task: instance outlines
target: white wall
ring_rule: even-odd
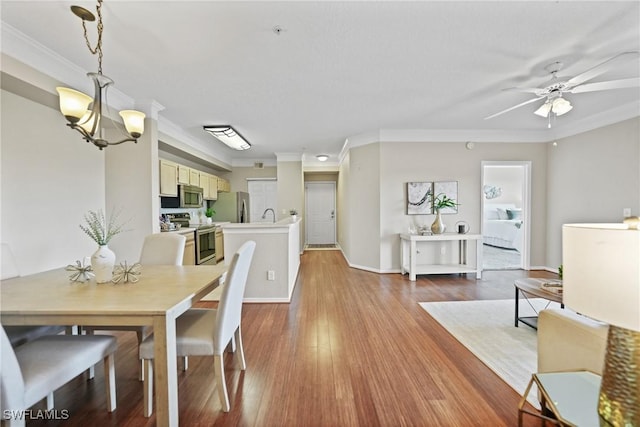
[[[561,263],[562,256],[561,229],[563,223],[590,222],[621,222],[624,208],[632,208],[632,215],[640,216],[640,117],[556,141],[558,146],[548,145],[548,181],[546,214],[548,218],[546,265],[556,269]]]
[[[501,195],[493,199],[485,199],[485,203],[489,204],[493,203],[504,204],[512,203],[518,208],[522,208],[522,203],[524,174],[522,166],[495,166],[487,165],[484,170],[484,185],[493,185],[499,187],[502,191]]]
[[[105,199],[105,167],[104,152],[83,141],[78,133],[65,126],[66,121],[58,111],[3,90],[1,102],[1,201],[1,240],[9,245],[15,256],[20,273],[24,275],[61,267],[90,255],[97,249],[96,244],[80,230],[79,224],[83,223],[83,215],[90,210],[104,209]]]

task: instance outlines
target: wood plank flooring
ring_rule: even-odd
[[[514,271],[485,272],[481,281],[465,275],[421,276],[414,283],[399,274],[382,275],[349,268],[340,251],[308,251],[302,256],[300,273],[291,304],[245,304],[243,310],[243,331],[247,364],[246,372],[239,371],[231,355],[227,355],[225,363],[232,410],[226,414],[221,411],[216,389],[211,359],[191,357],[188,372],[178,372],[180,424],[186,426],[517,426],[517,407],[520,396],[453,338],[416,303],[430,301],[513,298],[513,280],[522,277],[555,277],[551,273]],[[102,368],[96,369],[96,379],[88,381],[82,376],[55,393],[56,409],[68,411],[68,420],[31,420],[27,426],[154,426],[156,417],[144,418],[142,412],[142,384],[137,380],[138,364],[135,333],[117,333],[119,344],[116,366],[118,410],[111,414],[106,413]],[[540,424],[530,417],[525,419],[527,427]],[[216,303],[204,302],[202,306],[212,306]]]

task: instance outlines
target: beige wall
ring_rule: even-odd
[[[104,152],[83,141],[79,134],[65,126],[65,120],[59,111],[3,90],[1,97],[1,217],[0,240],[9,245],[15,256],[19,271],[23,275],[65,266],[92,254],[98,246],[80,230],[79,224],[83,223],[83,215],[90,210],[105,209],[105,167]],[[115,237],[113,241],[123,238],[123,234]]]
[[[219,175],[230,181],[231,191],[240,191],[247,192],[248,188],[247,179],[254,178],[277,178],[277,167],[264,167],[263,169],[259,169],[252,167],[234,167],[231,173]]]
[[[410,224],[429,225],[434,221],[435,215],[406,215],[406,183],[413,181],[458,181],[458,214],[443,215],[443,221],[451,231],[457,221],[465,221],[469,224],[471,233],[481,233],[480,215],[482,176],[481,165],[482,161],[532,161],[532,173],[531,266],[542,266],[545,258],[545,207],[546,167],[546,144],[534,144],[478,143],[473,150],[466,149],[464,143],[416,142],[386,142],[381,144],[381,157],[380,250],[380,271],[396,271],[400,269],[398,233],[407,231]]]
[[[548,143],[548,184],[546,204],[546,214],[548,218],[546,264],[552,268],[557,268],[561,263],[562,246],[561,239],[561,226],[565,223],[588,222],[621,222],[624,208],[632,208],[632,215],[640,216],[640,117],[581,134],[558,140],[556,147]]]
[[[304,182],[321,182],[323,181],[328,182],[337,182],[339,174],[336,172],[325,173],[319,172],[304,172]]]
[[[304,210],[305,205],[304,200],[304,177],[301,161],[279,161],[277,165],[278,196],[277,200],[278,212],[276,212],[276,216],[279,221],[289,215],[289,210],[296,209],[301,219],[300,228],[300,248],[304,248],[305,236],[305,224],[304,219],[305,215]],[[283,214],[284,209],[286,213]]]
[[[343,220],[339,229],[339,238],[340,244],[350,265],[367,270],[378,271],[380,263],[380,220],[381,216],[380,203],[380,149],[379,144],[371,144],[351,149],[348,158],[349,162],[347,176],[341,173],[345,168],[341,167],[340,183],[344,181],[345,186],[339,185],[339,188],[346,192],[339,198]]]
[[[337,202],[337,214],[336,218],[337,222],[337,241],[348,260],[351,251],[351,243],[349,229],[350,231],[350,219],[349,214],[351,206],[349,195],[350,193],[350,153],[347,152],[339,167],[339,179],[337,183],[337,192],[336,196]]]

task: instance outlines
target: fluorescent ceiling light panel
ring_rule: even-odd
[[[203,126],[203,129],[211,134],[216,138],[231,148],[239,151],[251,148],[251,144],[240,134],[232,127],[228,125],[215,125],[211,126]]]

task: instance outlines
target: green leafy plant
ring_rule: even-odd
[[[207,208],[205,211],[205,216],[209,218],[212,218],[215,213],[216,213],[214,209],[210,208]]]
[[[563,265],[561,264],[558,269],[558,273],[559,279],[562,279],[563,277]]]
[[[454,199],[449,198],[446,194],[442,193],[439,193],[433,200],[433,207],[435,210],[439,210],[445,208],[454,208],[459,205]]]
[[[290,215],[297,215],[298,213],[299,212],[295,209],[291,209],[290,211]]]
[[[117,221],[119,214],[112,212],[108,219],[106,218],[102,210],[90,211],[83,216],[87,225],[80,224],[80,228],[93,240],[100,246],[107,245],[114,236],[126,230],[123,229],[123,224],[118,224]]]

